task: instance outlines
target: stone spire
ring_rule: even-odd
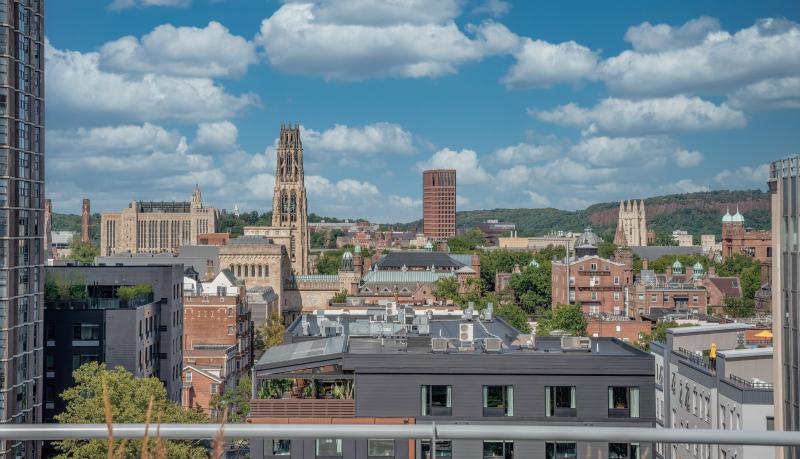
[[[275,182],[273,202],[272,227],[285,228],[291,229],[290,243],[287,248],[290,254],[293,269],[296,274],[308,274],[308,251],[310,244],[307,220],[307,198],[304,184],[303,153],[299,124],[286,126],[282,123],[280,128],[279,141],[277,152]]]

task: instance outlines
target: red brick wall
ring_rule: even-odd
[[[634,320],[622,321],[616,321],[606,320],[602,321],[596,320],[589,320],[587,327],[588,336],[595,336],[595,332],[599,337],[611,337],[632,343],[639,342],[640,334],[649,333],[652,331],[651,322]]]
[[[447,238],[455,235],[456,229],[456,170],[430,170],[423,172],[423,233],[430,238]]]
[[[627,271],[623,265],[615,264],[599,257],[591,257],[571,263],[570,268],[570,276],[574,278],[571,288],[575,293],[575,302],[581,302],[584,312],[597,312],[611,314],[617,313],[624,314],[624,299],[625,280]],[[559,264],[553,265],[552,276],[553,293],[552,306],[569,302],[567,287],[566,266]],[[591,269],[594,263],[595,270]]]

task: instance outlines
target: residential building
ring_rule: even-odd
[[[772,266],[772,310],[773,324],[772,329],[775,352],[774,378],[775,390],[775,430],[800,431],[800,325],[800,289],[796,286],[800,275],[798,271],[800,255],[800,245],[797,237],[800,226],[798,196],[800,168],[800,155],[773,162],[770,168],[769,188],[771,193],[772,225],[772,232],[775,236],[772,240],[774,262]],[[783,457],[787,459],[800,459],[800,448],[785,448]]]
[[[428,170],[423,172],[423,232],[427,237],[438,240],[456,236],[456,195],[457,191],[456,178],[456,170],[452,169],[438,170]]]
[[[223,269],[211,282],[202,282],[200,288],[201,292],[197,295],[184,297],[183,382],[183,406],[208,410],[210,398],[216,393],[221,394],[224,387],[234,388],[242,377],[247,376],[252,364],[252,344],[253,336],[250,310],[243,287],[228,269]]]
[[[773,250],[772,243],[772,232],[768,230],[754,230],[745,227],[745,220],[742,214],[737,210],[736,214],[732,215],[728,212],[722,218],[722,256],[724,260],[736,254],[742,254],[758,260],[761,264],[761,284],[767,284],[771,283],[772,257]]]
[[[285,125],[281,123],[277,153],[277,161],[272,206],[272,225],[268,227],[244,227],[244,236],[259,236],[269,238],[276,244],[284,246],[290,260],[291,272],[296,275],[310,274],[309,256],[310,240],[308,225],[306,189],[304,183],[303,150],[299,125]]]
[[[73,298],[45,298],[45,408],[45,420],[50,420],[66,407],[58,395],[73,384],[72,371],[88,361],[105,362],[110,369],[120,365],[138,377],[157,377],[163,382],[169,398],[178,403],[181,399],[181,382],[183,323],[182,283],[183,269],[181,265],[151,265],[147,266],[60,266],[46,267],[48,282],[64,282],[85,289]],[[143,293],[130,298],[120,294],[119,288],[146,285],[151,287],[151,293]]]
[[[648,245],[646,222],[646,215],[644,202],[628,201],[626,202],[620,201],[618,217],[618,224],[614,242],[617,246],[635,247]]]
[[[198,245],[198,235],[215,232],[218,218],[217,210],[203,205],[200,188],[196,186],[190,202],[156,202],[134,201],[125,209],[119,212],[101,214],[100,256],[106,256],[123,253],[176,253],[180,245]]]
[[[711,267],[707,275],[702,277],[702,286],[706,289],[707,303],[713,310],[714,314],[723,314],[727,299],[731,298],[736,299],[741,299],[743,295],[740,281],[738,277],[732,276],[721,277],[716,275],[716,269]],[[769,312],[768,309],[761,309],[760,312]]]
[[[334,424],[449,424],[490,423],[501,425],[583,426],[654,427],[654,368],[652,356],[612,338],[534,337],[520,333],[504,321],[491,316],[491,311],[446,318],[432,311],[401,308],[369,311],[364,315],[302,315],[287,329],[286,344],[269,349],[253,368],[253,394],[249,422],[256,424],[329,423]],[[437,439],[435,446],[424,440],[385,440],[378,438],[341,439],[337,438],[251,440],[251,456],[332,457],[458,458],[463,459],[524,457],[652,457],[651,443],[574,442],[567,438],[554,438],[550,441],[517,441],[501,438],[478,438],[467,440]]]
[[[652,308],[659,308],[670,309],[676,312],[699,313],[703,314],[707,312],[708,298],[707,291],[703,284],[704,268],[699,263],[685,270],[681,262],[677,260],[667,269],[665,274],[660,274],[648,269],[642,269],[640,276],[633,289],[635,293],[634,302],[637,314],[649,314]]]
[[[629,262],[608,260],[597,255],[597,246],[601,239],[588,228],[576,241],[575,253],[578,258],[574,259],[570,258],[552,263],[552,306],[555,307],[560,304],[581,304],[584,314],[604,314],[616,316],[630,316],[628,301],[628,290],[633,278],[633,267]]]
[[[749,327],[745,324],[733,323],[668,329],[666,342],[651,342],[651,353],[655,357],[656,373],[655,387],[656,421],[659,427],[681,429],[755,430],[765,431],[771,430],[773,423],[772,347],[745,349],[745,333]],[[668,459],[691,458],[701,459],[746,458],[775,458],[775,448],[759,446],[692,444],[656,444],[656,457]]]
[[[5,0],[0,5],[0,21],[3,25],[0,46],[0,259],[0,315],[3,319],[0,349],[0,423],[36,423],[42,420],[42,370],[43,358],[42,333],[44,265],[46,247],[44,243],[44,208],[45,63],[44,0]],[[40,442],[21,442],[0,440],[0,456],[24,457],[40,457]]]

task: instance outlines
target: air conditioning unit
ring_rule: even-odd
[[[561,346],[562,350],[567,351],[589,351],[591,348],[591,339],[588,337],[562,336],[561,339]]]
[[[500,352],[502,349],[503,341],[498,338],[485,338],[484,341],[484,348],[486,352]]]
[[[535,349],[535,335],[531,334],[519,334],[515,340],[511,345],[516,345],[523,349]]]
[[[449,345],[449,340],[446,338],[431,338],[431,350],[434,352],[447,352]]]
[[[462,342],[472,342],[474,335],[474,323],[460,323],[459,326],[459,340]]]

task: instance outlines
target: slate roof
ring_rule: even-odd
[[[448,254],[439,252],[402,251],[391,252],[379,260],[375,265],[377,270],[388,269],[400,269],[404,266],[409,269],[418,268],[428,268],[433,265],[438,269],[457,269],[465,265]]]
[[[708,277],[709,282],[722,292],[725,297],[740,298],[742,295],[741,286],[737,277]]]

